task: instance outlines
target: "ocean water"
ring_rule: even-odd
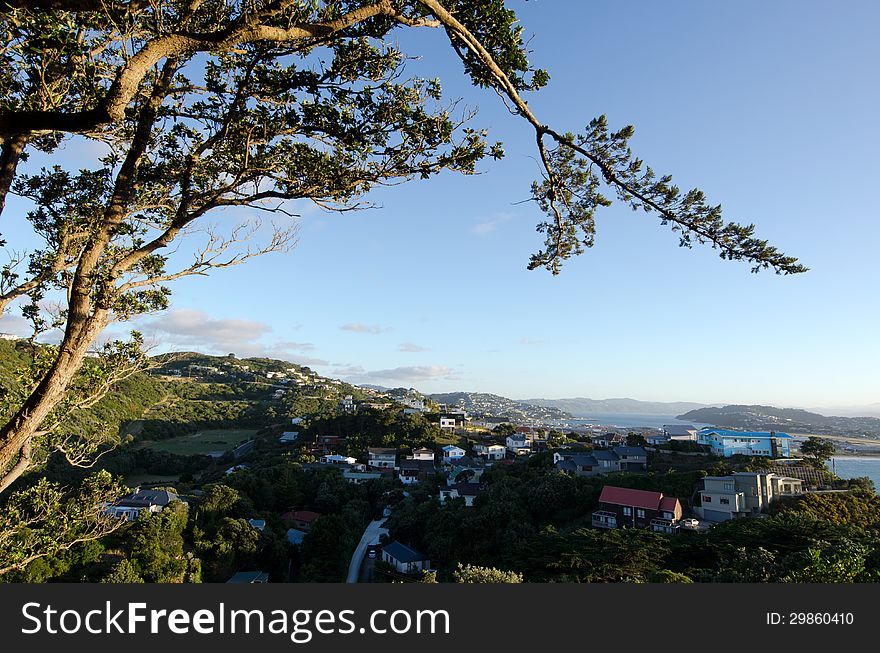
[[[880,491],[880,457],[861,457],[835,456],[828,463],[828,467],[832,469],[839,477],[846,479],[860,477],[868,477],[875,483],[875,490]]]
[[[558,422],[574,426],[584,426],[589,424],[621,428],[636,427],[645,427],[660,428],[664,425],[691,425],[699,429],[705,426],[712,426],[708,424],[679,420],[673,415],[629,414],[596,414],[592,415],[565,420]]]

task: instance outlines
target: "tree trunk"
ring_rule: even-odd
[[[69,328],[60,346],[58,355],[51,368],[15,415],[0,431],[0,493],[4,490],[27,469],[32,440],[42,423],[54,407],[61,401],[68,386],[80,367],[91,344],[109,322],[107,311],[100,309],[79,324],[69,323]],[[9,469],[17,455],[19,464]]]
[[[4,140],[0,152],[0,215],[2,215],[5,205],[6,198],[10,189],[16,173],[17,166],[24,148],[27,143],[29,137],[25,134],[17,134]]]

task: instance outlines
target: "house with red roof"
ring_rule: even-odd
[[[309,531],[314,521],[320,517],[321,513],[305,510],[300,510],[296,511],[291,511],[284,513],[281,517],[282,521],[287,525],[305,532]]]
[[[599,509],[592,514],[592,526],[602,528],[621,528],[625,527],[646,528],[656,531],[670,533],[677,532],[683,512],[681,504],[677,498],[666,496],[662,492],[657,492],[610,486],[604,486],[599,499]]]

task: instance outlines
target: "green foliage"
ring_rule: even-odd
[[[482,567],[474,565],[462,565],[460,562],[453,574],[454,582],[459,583],[523,583],[522,574],[511,571],[504,571],[491,567]]]
[[[101,583],[117,584],[136,583],[144,583],[144,579],[141,576],[135,564],[127,559],[123,559],[114,566],[110,573],[101,579]]]
[[[58,554],[77,544],[99,539],[122,526],[122,521],[104,514],[105,498],[120,496],[125,493],[125,488],[107,472],[98,472],[88,477],[73,491],[41,478],[31,486],[11,493],[0,512],[0,576],[25,566],[33,560]]]
[[[814,466],[824,468],[824,462],[829,459],[834,455],[834,444],[828,439],[815,436],[810,436],[807,441],[802,443],[800,450],[802,454],[808,458]]]

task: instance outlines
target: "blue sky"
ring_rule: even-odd
[[[460,66],[438,33],[399,34],[404,51],[425,55],[408,67],[414,75],[442,77],[446,93],[481,109],[474,123],[506,143],[507,158],[481,164],[481,176],[450,175],[376,192],[369,198],[381,208],[339,216],[301,206],[299,245],[293,252],[176,283],[170,312],[141,319],[138,324],[166,348],[273,355],[308,364],[323,374],[362,383],[413,386],[428,392],[463,390],[491,392],[516,398],[585,396],[831,407],[880,402],[877,386],[880,273],[875,262],[880,233],[875,194],[880,129],[877,122],[880,5],[851,1],[842,8],[823,2],[512,2],[531,38],[532,62],[551,71],[551,85],[528,99],[539,118],[561,130],[579,131],[593,117],[605,112],[612,127],[635,124],[634,151],[658,172],[669,172],[683,189],[699,185],[711,202],[722,202],[727,219],[758,224],[758,234],[811,268],[804,276],[751,275],[748,264],[723,261],[710,248],[679,249],[676,237],[654,217],[615,205],[598,214],[596,247],[566,264],[560,276],[525,269],[530,255],[542,245],[534,229],[541,216],[525,199],[537,171],[530,128],[503,110],[493,93],[470,88],[459,73]],[[72,146],[59,156],[71,160],[83,155]]]

